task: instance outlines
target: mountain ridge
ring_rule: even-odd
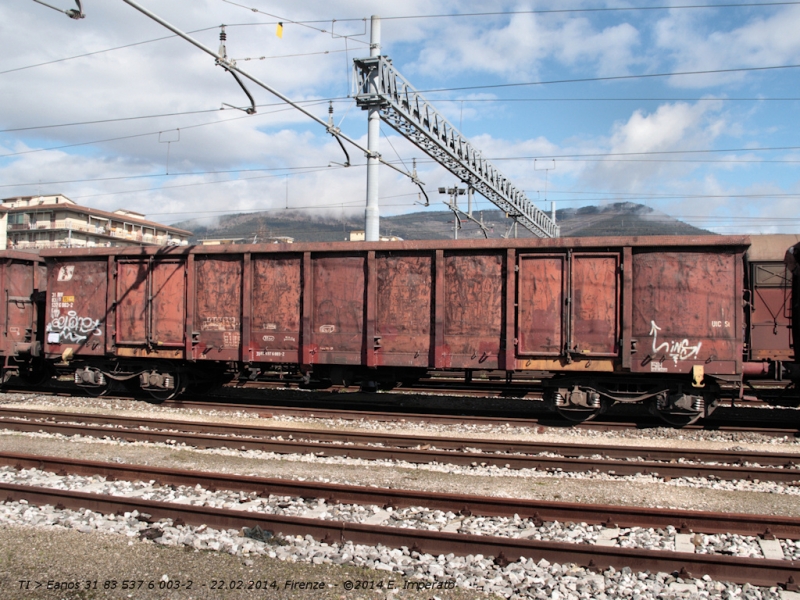
[[[237,213],[221,216],[215,225],[202,225],[200,219],[181,221],[172,225],[195,232],[191,242],[208,239],[222,239],[245,242],[264,241],[278,237],[291,237],[297,242],[318,242],[350,240],[350,232],[364,229],[363,221],[351,215],[342,217],[311,215],[306,211],[290,210],[266,211],[255,213]],[[679,235],[711,234],[712,232],[695,227],[642,204],[630,202],[621,202],[606,205],[559,209],[555,218],[561,229],[561,237]],[[454,213],[449,210],[439,211],[422,211],[381,218],[381,234],[409,240],[453,239]],[[513,223],[501,210],[473,211],[473,217],[482,220],[490,238],[500,238],[507,234],[514,238]],[[458,232],[459,239],[480,239],[484,237],[478,225],[460,214],[461,228]],[[533,237],[532,233],[518,225],[516,235],[521,238]]]

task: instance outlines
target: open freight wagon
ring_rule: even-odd
[[[102,394],[113,381],[143,388],[157,398],[173,397],[194,383],[205,386],[236,373],[282,372],[335,383],[363,383],[376,386],[413,381],[432,371],[505,371],[508,377],[527,370],[542,378],[551,406],[570,417],[584,420],[615,402],[649,402],[660,415],[681,422],[709,413],[722,393],[739,394],[745,357],[744,258],[749,238],[728,236],[551,239],[250,245],[42,251],[48,268],[45,352],[87,390]]]

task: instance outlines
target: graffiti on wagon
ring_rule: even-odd
[[[689,339],[685,339],[678,341],[664,341],[659,344],[657,338],[658,332],[662,330],[655,322],[651,320],[651,329],[649,334],[653,337],[652,347],[653,355],[663,354],[673,359],[674,365],[677,365],[679,361],[683,361],[698,357],[702,342],[699,342],[695,345],[690,345]],[[651,364],[660,364],[655,362]]]
[[[46,327],[48,343],[81,343],[87,340],[89,336],[102,336],[102,331],[100,327],[100,321],[89,317],[81,317],[75,310],[70,310],[66,314],[53,317]]]

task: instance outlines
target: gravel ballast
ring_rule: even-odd
[[[32,506],[23,503],[0,503],[0,540],[4,551],[0,565],[1,597],[50,598],[218,598],[287,597],[360,598],[471,598],[487,594],[510,598],[582,599],[587,598],[793,598],[791,592],[721,583],[705,579],[682,580],[667,573],[641,574],[626,569],[595,574],[578,567],[524,559],[501,568],[485,557],[427,556],[404,549],[325,544],[306,538],[271,538],[263,542],[236,532],[173,525],[168,519],[150,525],[131,515],[116,516]],[[0,450],[112,462],[371,486],[605,504],[614,504],[796,516],[800,511],[800,487],[768,482],[729,482],[700,478],[676,478],[669,481],[650,476],[614,476],[595,473],[550,473],[479,466],[422,465],[385,461],[276,455],[264,452],[227,449],[199,450],[182,446],[0,431]],[[106,482],[100,477],[61,477],[32,470],[19,471],[0,469],[0,480],[103,493],[133,494],[144,499],[200,504],[288,515],[485,535],[500,535],[541,540],[675,550],[676,531],[634,528],[615,531],[583,523],[547,523],[537,527],[523,519],[469,517],[418,507],[390,510],[291,498],[258,499],[236,493],[125,482]],[[744,434],[689,433],[663,429],[614,434],[580,431],[523,430],[500,426],[436,425],[296,419],[267,420],[268,425],[366,430],[553,441],[792,452],[800,451],[796,440]],[[217,414],[170,409],[115,400],[15,396],[9,405],[66,410],[219,421],[258,424],[257,413]],[[89,569],[88,581],[152,580],[157,589],[11,590],[20,581],[70,581]],[[731,535],[693,536],[695,551],[762,558],[762,549],[757,538]],[[324,590],[210,590],[208,581],[315,581],[324,578]],[[344,589],[345,582],[357,576],[384,586],[370,590]],[[780,540],[785,559],[800,559],[800,547],[792,540]],[[174,588],[176,580],[189,578],[207,585],[189,590]],[[416,591],[422,584],[439,588]],[[136,577],[118,574],[135,569]],[[385,589],[390,579],[398,589]],[[232,576],[214,574],[223,569]]]
[[[153,501],[293,517],[300,517],[339,522],[390,526],[399,528],[581,544],[597,544],[602,540],[604,546],[658,550],[677,551],[675,528],[671,526],[661,529],[635,527],[620,529],[582,523],[551,522],[536,526],[535,519],[476,515],[466,515],[419,506],[400,508],[326,502],[323,498],[317,499],[270,495],[262,498],[257,493],[228,490],[208,490],[201,485],[191,486],[160,485],[154,482],[109,480],[102,476],[59,475],[35,469],[17,470],[11,467],[0,467],[0,483],[24,485]],[[732,534],[696,535],[692,539],[695,553],[716,554],[758,558],[772,558],[764,555],[757,537]],[[780,540],[784,558],[788,560],[800,560],[800,541]],[[173,534],[161,541],[167,545],[183,544],[206,550],[208,545],[195,545],[195,539],[179,534]],[[118,522],[113,517],[111,531],[116,532]],[[0,511],[0,515],[12,520],[10,514]],[[93,522],[82,526],[91,528],[97,525]],[[110,525],[103,519],[103,526]]]

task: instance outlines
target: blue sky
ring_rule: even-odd
[[[325,119],[332,98],[335,120],[347,135],[366,145],[366,116],[349,97],[352,59],[368,55],[369,15],[382,16],[382,51],[418,90],[431,102],[543,209],[555,200],[559,208],[625,201],[639,202],[718,233],[800,232],[800,142],[797,124],[800,93],[800,3],[709,3],[579,0],[573,2],[317,1],[290,4],[263,0],[141,1],[146,6],[213,49],[218,46],[219,24],[228,24],[227,52],[243,68]],[[248,85],[259,106],[256,116],[222,107],[224,103],[242,106],[248,101],[231,76],[215,65],[213,59],[179,38],[169,32],[120,0],[83,0],[85,18],[77,21],[31,0],[0,5],[0,106],[0,196],[62,193],[80,203],[107,210],[123,206],[167,223],[200,216],[210,221],[227,212],[296,208],[314,214],[364,214],[366,177],[363,154],[351,147],[354,167],[342,169],[343,153],[324,129],[254,85]],[[428,210],[442,210],[437,188],[459,182],[384,123],[380,150],[385,159],[410,165],[413,158],[433,204]],[[384,166],[380,182],[381,213],[387,215],[421,209],[415,184]],[[49,4],[72,9],[71,0],[49,0]],[[276,36],[276,22],[284,22],[283,38]]]

